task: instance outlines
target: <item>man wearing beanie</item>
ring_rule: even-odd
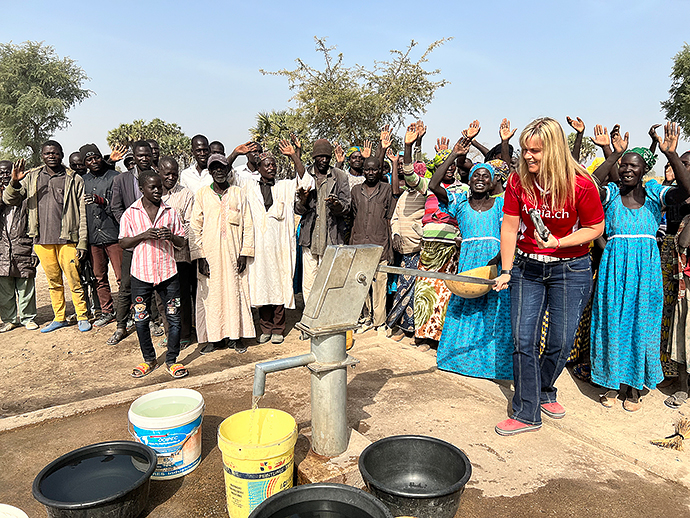
[[[312,180],[311,185],[298,189],[295,205],[295,213],[301,215],[299,244],[303,247],[303,295],[305,302],[308,298],[320,263],[327,246],[345,244],[346,224],[344,217],[350,210],[351,197],[347,174],[340,169],[330,166],[333,150],[331,143],[325,139],[319,139],[314,142],[312,155],[314,164],[307,170]]]
[[[119,225],[112,211],[112,200],[113,182],[118,173],[110,168],[95,144],[86,144],[79,149],[89,173],[83,175],[89,247],[97,289],[97,294],[101,309],[101,315],[94,323],[94,327],[102,327],[115,320],[115,311],[108,276],[108,262],[112,265],[119,288],[121,279],[122,257],[122,250],[118,243]]]

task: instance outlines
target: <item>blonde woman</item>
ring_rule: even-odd
[[[501,263],[504,269],[496,280],[495,290],[511,289],[511,318],[514,341],[513,368],[515,392],[512,403],[513,415],[496,426],[496,433],[508,436],[541,428],[541,413],[557,419],[565,416],[565,410],[557,401],[556,381],[563,369],[573,344],[579,320],[592,288],[592,278],[588,244],[602,234],[604,227],[604,214],[597,186],[589,175],[571,156],[562,127],[553,118],[540,118],[529,124],[520,135],[521,154],[517,172],[509,177],[505,193],[504,216],[501,231]],[[539,345],[541,323],[547,308],[550,314],[546,348],[540,360]],[[531,209],[536,210],[549,232],[545,240],[540,237],[530,216]]]

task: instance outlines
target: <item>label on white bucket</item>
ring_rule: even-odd
[[[200,461],[201,447],[201,425],[203,416],[200,415],[197,419],[187,424],[178,427],[159,430],[144,429],[132,424],[135,436],[138,440],[154,449],[158,456],[156,470],[153,475],[154,478],[171,478],[181,476],[193,470]]]

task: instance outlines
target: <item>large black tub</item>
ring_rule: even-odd
[[[368,446],[362,453],[359,460],[359,469],[370,492],[384,503],[394,516],[411,516],[419,518],[451,518],[456,514],[464,488],[471,475],[471,465],[468,458],[461,450],[449,443],[432,437],[407,435],[384,438]]]
[[[391,514],[384,505],[371,495],[354,487],[338,484],[319,483],[295,487],[275,494],[256,507],[248,518],[319,518],[325,516],[332,518],[392,518]]]
[[[34,498],[45,506],[50,518],[135,518],[144,510],[148,498],[150,478],[156,467],[157,459],[156,452],[148,446],[139,443],[127,441],[114,441],[90,445],[68,453],[50,463],[35,478],[32,490]]]

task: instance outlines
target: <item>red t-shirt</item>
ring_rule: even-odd
[[[517,174],[513,173],[509,178],[505,193],[504,214],[514,216],[520,216],[520,224],[517,248],[526,253],[533,253],[563,258],[579,257],[587,254],[589,247],[588,243],[577,246],[554,249],[539,249],[534,236],[535,229],[528,211],[532,208],[537,208],[546,226],[554,236],[560,239],[574,232],[584,226],[591,226],[604,220],[604,213],[598,190],[593,181],[581,175],[577,175],[576,180],[575,204],[567,202],[564,208],[553,212],[548,204],[542,202],[542,193],[537,189],[537,203],[530,202],[527,194],[523,188]]]

